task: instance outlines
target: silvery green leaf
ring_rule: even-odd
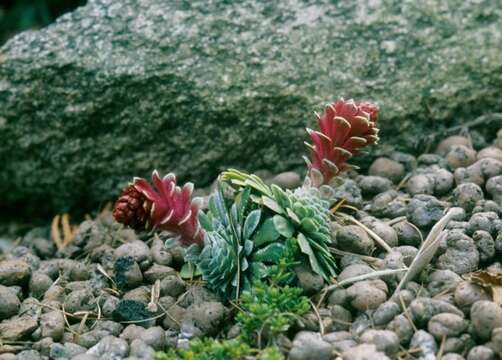
[[[203,212],[204,211],[199,211],[199,215],[198,216],[199,222],[202,228],[207,231],[212,231],[213,229],[212,222],[208,215]]]
[[[199,246],[195,244],[192,244],[186,249],[184,259],[188,262],[194,262],[199,258],[200,250]]]
[[[262,196],[262,199],[263,205],[267,207],[271,210],[279,214],[283,214],[284,213],[284,209],[274,200],[266,196]]]
[[[278,233],[286,238],[291,238],[294,234],[294,228],[290,222],[285,218],[279,215],[275,215],[272,219],[273,219],[273,222],[274,226]]]
[[[292,220],[298,224],[300,224],[300,218],[289,208],[287,208],[287,214]]]
[[[195,271],[196,268],[194,264],[189,262],[186,262],[182,267],[179,273],[181,278],[186,279],[191,279],[195,276],[196,270]]]
[[[241,193],[237,195],[236,202],[238,203],[238,207],[239,223],[244,217],[245,211],[246,211],[250,195],[251,188],[247,187]]]
[[[248,268],[249,265],[247,259],[244,257],[241,262],[241,266],[240,270],[241,272],[245,272]]]
[[[268,268],[264,263],[260,262],[251,262],[250,267],[253,279],[261,279],[267,276],[268,274]]]
[[[276,229],[274,223],[273,218],[267,218],[259,228],[255,235],[253,240],[256,246],[260,246],[267,243],[277,240],[280,236],[279,232]]]
[[[164,245],[166,249],[171,249],[179,245],[178,238],[176,237],[171,237],[166,240]]]
[[[301,227],[303,231],[310,233],[314,233],[318,231],[319,229],[319,228],[315,222],[310,218],[303,218],[301,222]]]
[[[326,279],[327,277],[326,275],[320,266],[310,245],[308,241],[304,235],[300,233],[299,232],[297,239],[300,248],[303,254],[304,253],[308,257],[311,268],[314,272],[322,276]]]
[[[244,251],[246,256],[249,256],[251,253],[253,249],[254,244],[252,240],[246,239],[244,243]]]
[[[261,249],[255,251],[252,256],[253,261],[271,263],[278,263],[283,254],[285,246],[281,243],[276,242],[268,245]]]
[[[255,231],[260,221],[261,215],[261,210],[257,209],[250,212],[246,218],[243,228],[243,238],[245,239],[249,239]]]

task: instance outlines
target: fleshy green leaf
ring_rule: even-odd
[[[265,247],[254,252],[252,256],[253,261],[257,261],[271,263],[278,263],[283,254],[285,246],[281,243],[276,242],[268,245]]]
[[[285,218],[284,217],[279,215],[275,215],[272,219],[273,219],[273,222],[274,226],[278,233],[286,238],[291,238],[294,234],[294,230],[295,230],[291,223]]]
[[[315,222],[310,218],[303,218],[301,222],[301,226],[302,230],[308,233],[313,233],[317,232],[319,228]]]
[[[191,279],[195,277],[196,275],[196,267],[193,263],[189,262],[186,262],[182,267],[179,273],[180,277],[184,279]]]
[[[253,279],[261,279],[268,275],[268,268],[264,263],[260,262],[253,261],[250,265],[250,271],[252,274]]]
[[[210,218],[202,211],[199,211],[199,222],[202,228],[207,231],[212,231],[213,229],[212,223]]]
[[[254,245],[253,241],[246,239],[244,243],[244,250],[245,256],[249,256],[251,253],[253,249]]]
[[[303,253],[308,256],[309,262],[313,271],[318,274],[324,277],[325,278],[327,278],[325,273],[324,272],[321,268],[309,243],[305,236],[303,234],[299,233],[297,239],[299,245],[302,252]]]
[[[260,246],[267,243],[272,242],[276,240],[280,237],[280,233],[277,230],[274,224],[273,218],[269,218],[265,220],[256,233],[253,240],[256,246]]]
[[[274,200],[266,196],[262,196],[262,199],[263,205],[267,207],[271,210],[278,214],[282,214],[284,213],[284,209]]]
[[[261,210],[257,209],[250,212],[248,216],[246,218],[243,228],[243,238],[245,239],[249,239],[252,235],[256,229],[260,221],[261,215]]]

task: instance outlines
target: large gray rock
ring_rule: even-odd
[[[491,1],[466,2],[461,0],[411,2],[371,0],[332,4],[330,0],[273,2],[262,0],[231,2],[198,0],[189,2],[154,0],[89,0],[88,5],[62,17],[53,25],[39,31],[21,33],[0,49],[0,190],[3,208],[41,212],[72,208],[85,209],[116,196],[119,188],[134,175],[145,176],[155,167],[162,172],[174,171],[184,180],[191,179],[200,185],[207,184],[226,166],[239,166],[251,170],[262,168],[279,171],[300,165],[306,123],[314,120],[313,111],[337,97],[372,99],[381,106],[382,139],[405,146],[431,126],[434,121],[442,123],[458,119],[469,119],[486,111],[500,111],[501,30],[498,26],[501,10]]]

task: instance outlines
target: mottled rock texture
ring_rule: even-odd
[[[40,214],[70,209],[88,210],[117,195],[119,187],[134,175],[145,176],[155,167],[162,172],[175,171],[183,180],[190,179],[201,185],[208,184],[223,167],[236,166],[252,171],[261,168],[280,171],[301,165],[305,124],[314,122],[313,111],[337,97],[351,97],[376,101],[381,107],[382,141],[407,147],[418,134],[456,121],[468,120],[488,110],[500,111],[502,32],[500,25],[501,10],[491,1],[466,2],[461,0],[408,2],[371,0],[333,4],[327,0],[304,2],[292,0],[277,2],[251,0],[239,1],[89,0],[88,5],[61,17],[55,24],[39,31],[21,33],[0,49],[0,177],[1,208]]]

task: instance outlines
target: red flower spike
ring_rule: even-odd
[[[187,246],[195,243],[202,247],[204,236],[204,232],[199,223],[198,216],[200,204],[197,199],[191,200],[193,184],[187,183],[181,188],[176,185],[176,179],[174,174],[168,174],[162,179],[156,170],[152,175],[153,188],[144,178],[135,178],[133,183],[128,185],[121,193],[114,206],[113,215],[118,222],[136,229],[143,228],[153,228],[170,232],[177,235],[181,244]]]
[[[357,103],[353,100],[346,101],[342,99],[332,104],[327,105],[322,115],[317,115],[320,131],[307,130],[313,144],[306,143],[311,154],[311,160],[306,159],[309,170],[309,176],[312,183],[318,186],[328,183],[335,176],[348,167],[347,161],[353,156],[357,154],[362,147],[378,142],[378,130],[376,123],[379,110],[377,106],[368,102]]]

